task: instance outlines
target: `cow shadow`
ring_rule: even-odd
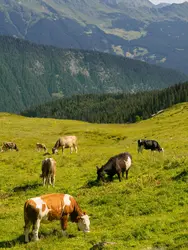
[[[2,249],[10,248],[14,247],[14,246],[19,244],[20,245],[27,244],[26,242],[25,244],[25,239],[24,235],[20,235],[20,236],[12,240],[2,241],[0,241],[0,249],[4,248]],[[39,239],[41,240],[47,238],[51,235],[54,235],[59,237],[59,238],[63,237],[61,232],[55,229],[52,231],[47,233],[43,232],[44,233],[39,233]],[[68,234],[67,238],[75,238],[76,236],[77,235],[69,234]],[[31,232],[29,235],[29,239],[31,240]]]
[[[24,235],[22,235],[12,240],[2,241],[0,241],[0,248],[5,248],[3,249],[7,248],[11,248],[15,246],[17,244],[25,244],[24,239]]]
[[[61,231],[57,230],[58,229],[54,229],[51,231],[47,232],[43,232],[39,233],[39,239],[42,239],[40,240],[47,238],[52,235],[57,236],[59,238],[67,237],[68,238],[75,238],[76,236],[77,235],[69,234],[67,236],[63,236]]]
[[[100,181],[96,180],[89,180],[85,185],[80,188],[91,188],[97,186],[101,186],[104,184]]]
[[[186,181],[188,180],[188,171],[185,170],[183,171],[174,177],[172,177],[172,180],[179,181],[179,180]]]
[[[42,156],[48,156],[53,154],[50,154],[52,153],[46,152],[42,154],[44,155]]]
[[[17,186],[13,188],[13,192],[18,192],[30,190],[35,189],[43,185],[41,183],[39,184],[40,183],[35,183],[33,184],[27,184],[23,186]]]

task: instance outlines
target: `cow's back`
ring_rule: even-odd
[[[61,218],[63,213],[65,214],[69,214],[73,212],[74,208],[75,202],[74,198],[70,195],[66,194],[48,194],[46,195],[42,195],[40,198],[44,201],[47,206],[47,207],[49,210],[48,215],[48,219],[51,220],[56,220]]]
[[[132,163],[132,157],[130,153],[127,152],[119,154],[116,158],[116,162],[121,168],[125,168],[126,169],[130,168],[130,167]]]
[[[70,147],[74,145],[77,145],[77,137],[75,136],[64,136],[60,138],[60,142],[61,146]]]
[[[48,195],[43,195],[39,197],[35,197],[30,199],[25,202],[24,209],[24,217],[25,221],[30,221],[35,222],[39,217],[43,222],[47,221],[58,220],[60,219],[65,208],[65,205],[70,205],[72,201],[66,203],[65,201],[64,203],[64,194],[46,194]]]
[[[43,160],[42,165],[42,174],[43,176],[47,176],[47,175],[51,174],[55,175],[56,171],[56,161],[52,158],[45,158],[47,159]]]
[[[115,172],[117,169],[117,167],[124,168],[126,168],[125,163],[129,160],[130,160],[130,164],[131,166],[132,156],[127,152],[123,153],[122,153],[114,156],[110,158],[106,164],[102,167],[102,170],[106,171],[111,170],[109,171]]]

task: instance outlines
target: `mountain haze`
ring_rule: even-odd
[[[22,0],[0,0],[0,34],[13,36],[26,39],[40,44],[53,45],[58,47],[100,51],[132,58],[180,70],[187,74],[188,64],[188,3],[165,5],[160,5],[156,6],[147,0],[94,0],[34,0],[30,1]]]

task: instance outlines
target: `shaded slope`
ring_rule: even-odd
[[[157,89],[163,88],[176,83],[188,79],[185,75],[173,70],[160,68],[146,63],[98,52],[94,52],[74,50],[66,50],[45,46],[41,46],[22,40],[6,37],[0,37],[0,54],[1,58],[0,67],[0,111],[18,112],[29,107],[52,100],[52,98],[66,97],[75,94],[98,93],[107,93],[136,92],[140,90]]]

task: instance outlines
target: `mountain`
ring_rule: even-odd
[[[187,74],[188,64],[188,3],[165,5],[153,5],[149,0],[51,0],[34,0],[30,1],[20,0],[0,0],[0,35],[8,35],[29,40],[36,43],[56,46],[63,48],[72,48],[105,52],[140,60],[151,63],[180,70]]]
[[[165,3],[160,2],[162,3],[157,4],[156,7],[159,8],[165,7],[171,4],[167,3],[163,2]]]
[[[2,36],[0,39],[0,95],[0,111],[19,112],[25,109],[51,100],[55,98],[67,97],[76,94],[99,93],[116,93],[129,92],[134,93],[141,90],[145,90],[160,89],[172,85],[181,81],[186,81],[188,77],[182,73],[169,69],[165,69],[161,67],[147,64],[147,63],[119,56],[112,55],[105,53],[89,51],[72,50],[68,50],[57,48],[51,46],[37,45],[27,41],[9,37]]]

